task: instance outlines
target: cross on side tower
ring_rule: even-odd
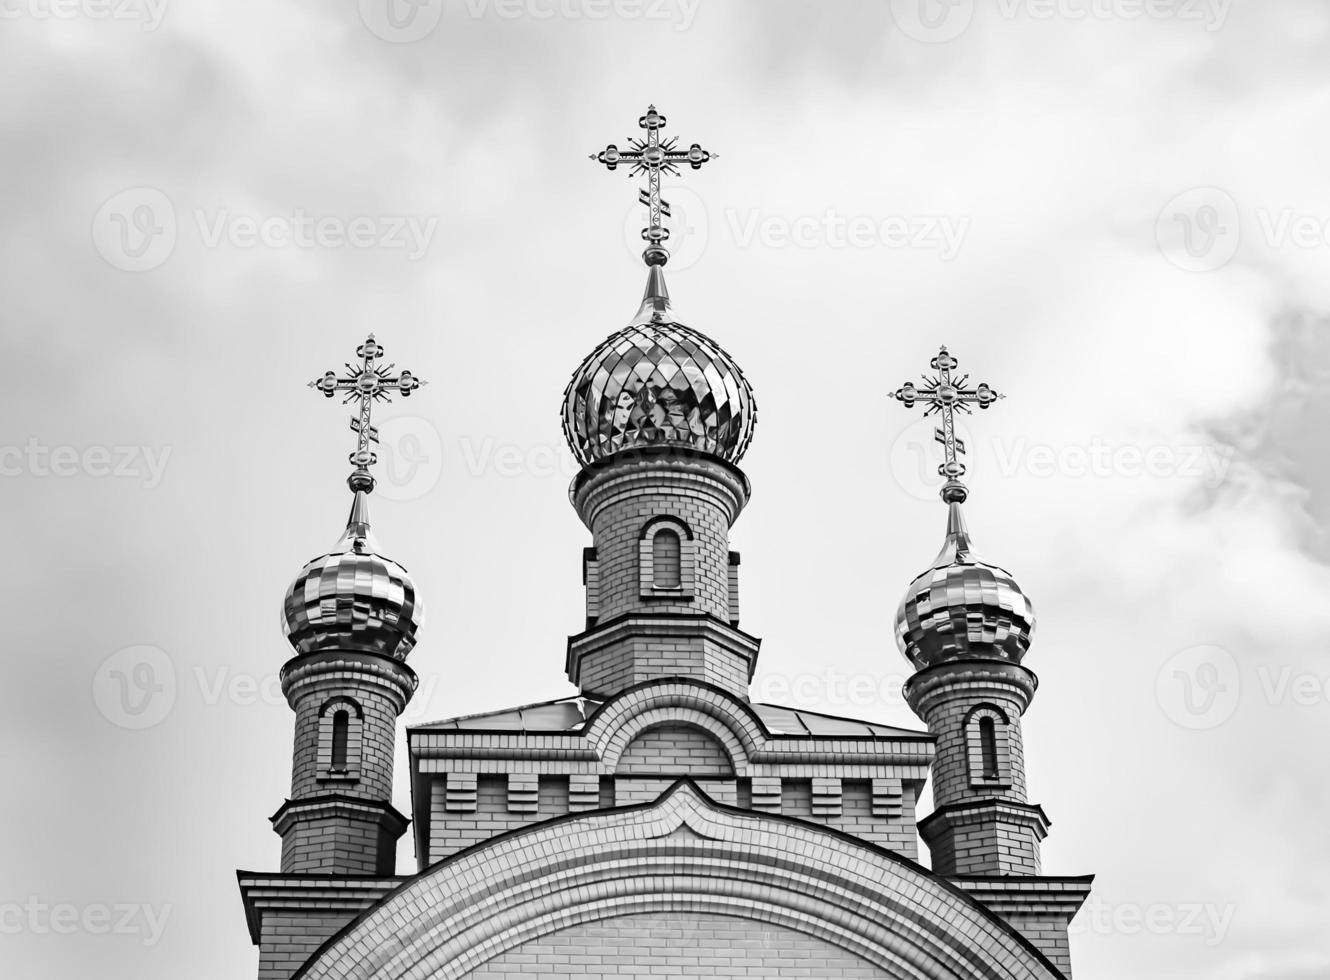
[[[606,149],[590,157],[613,171],[620,164],[631,164],[630,175],[648,174],[648,188],[639,190],[639,201],[647,206],[649,223],[641,232],[648,244],[642,256],[648,266],[665,265],[670,255],[663,243],[669,238],[669,230],[663,227],[662,218],[671,216],[669,205],[660,195],[660,176],[662,172],[674,175],[680,175],[679,164],[686,162],[694,171],[716,156],[694,143],[686,150],[678,150],[678,138],[661,139],[660,132],[667,120],[653,105],[639,119],[639,126],[646,131],[646,138],[629,138],[629,149],[621,150],[614,144],[607,145]]]
[[[923,417],[937,413],[942,423],[935,431],[935,440],[944,446],[944,461],[937,470],[946,480],[940,492],[943,501],[961,503],[968,497],[968,489],[960,480],[967,468],[956,458],[966,452],[964,442],[955,435],[955,412],[959,410],[969,414],[974,403],[985,410],[1003,396],[984,382],[968,389],[969,374],[953,380],[951,373],[960,363],[943,345],[937,355],[931,359],[930,366],[939,373],[934,376],[922,375],[925,383],[922,389],[909,381],[894,393],[894,397],[908,407],[913,407],[917,401],[928,405]]]
[[[333,371],[326,371],[322,378],[309,382],[309,387],[317,389],[330,399],[337,393],[346,393],[343,404],[358,400],[358,410],[349,425],[358,434],[357,449],[347,457],[354,469],[347,481],[353,492],[373,492],[375,481],[368,468],[378,461],[370,445],[379,441],[377,428],[371,424],[371,406],[377,400],[391,402],[390,393],[395,391],[406,397],[425,383],[406,370],[392,374],[395,364],[381,365],[375,364],[386,352],[371,333],[365,342],[357,348],[356,353],[363,361],[360,365],[345,364],[345,374],[339,378]]]

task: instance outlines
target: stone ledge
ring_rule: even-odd
[[[257,946],[262,940],[262,917],[265,912],[308,912],[312,914],[345,913],[349,921],[378,902],[407,878],[402,876],[382,877],[349,877],[322,875],[293,875],[237,871],[237,877],[252,942]]]

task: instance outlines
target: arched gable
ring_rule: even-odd
[[[720,806],[689,781],[680,781],[652,804],[566,816],[499,837],[450,858],[410,880],[328,942],[296,976],[300,980],[398,980],[404,976],[446,980],[462,978],[487,961],[526,942],[577,925],[628,915],[668,912],[736,916],[794,930],[844,949],[890,977],[914,980],[1053,980],[1060,975],[1015,931],[949,883],[895,854],[804,821]]]
[[[684,724],[700,729],[721,745],[729,756],[736,776],[749,775],[750,761],[766,738],[761,723],[746,704],[718,687],[695,681],[672,679],[645,683],[627,691],[603,705],[587,722],[583,734],[599,756],[603,773],[614,773],[625,748],[647,729],[664,724]]]

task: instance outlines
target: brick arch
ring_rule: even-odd
[[[735,757],[743,758],[742,747],[732,733],[709,717],[690,709],[655,709],[635,718],[634,728],[641,724],[640,730],[619,750],[616,744],[616,756],[611,765],[603,760],[602,764],[607,773],[627,773],[674,774],[735,776]],[[732,744],[726,744],[726,735]]]
[[[741,777],[749,774],[750,761],[767,737],[761,723],[746,704],[722,689],[702,682],[679,679],[648,682],[630,689],[603,705],[587,722],[583,734],[599,756],[603,773],[613,773],[626,747],[648,728],[668,722],[680,722],[699,728],[717,741],[729,755],[735,773]]]
[[[499,954],[571,926],[641,913],[682,912],[735,916],[792,929],[852,953],[889,977],[910,980],[1055,980],[1059,973],[1014,930],[941,878],[892,853],[808,822],[717,805],[692,783],[681,780],[653,804],[563,817],[502,836],[448,859],[407,882],[332,939],[296,975],[297,980],[397,980],[402,977],[459,980]]]

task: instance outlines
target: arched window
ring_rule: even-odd
[[[652,559],[653,587],[658,588],[678,588],[681,584],[681,539],[674,530],[663,529],[656,532],[652,539]]]
[[[996,730],[994,719],[988,716],[984,716],[979,719],[978,728],[979,732],[982,773],[984,780],[995,780],[999,778],[999,769]]]
[[[331,768],[335,771],[345,771],[347,767],[347,757],[349,726],[349,713],[344,710],[339,710],[333,714],[332,725]]]

